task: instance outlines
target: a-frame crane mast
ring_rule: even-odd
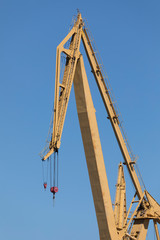
[[[127,146],[121,127],[118,114],[116,110],[108,88],[105,82],[105,77],[101,69],[100,63],[98,61],[84,23],[80,13],[78,13],[77,18],[71,31],[57,47],[56,66],[55,89],[54,113],[52,139],[51,139],[48,151],[43,158],[43,161],[49,158],[53,153],[58,151],[60,144],[68,103],[73,82],[74,82],[74,87],[78,114],[81,131],[85,152],[93,196],[99,229],[100,239],[109,239],[113,240],[128,239],[138,239],[142,240],[146,238],[149,220],[153,218],[157,239],[159,240],[159,236],[157,222],[160,223],[160,206],[147,191],[142,189],[135,167],[136,162],[132,157]],[[135,189],[135,195],[127,213],[126,206],[126,195],[125,182],[122,163],[119,167],[119,176],[118,174],[115,208],[113,212],[105,168],[98,130],[94,108],[83,61],[83,58],[80,52],[80,46],[81,38],[83,43],[89,62],[102,98],[118,143]],[[65,68],[62,81],[60,80],[61,62],[61,55],[63,52],[66,56]],[[138,203],[133,213],[128,221],[128,216],[134,202]],[[70,40],[69,48],[65,48],[64,45]],[[139,197],[137,201],[135,201],[135,197]]]

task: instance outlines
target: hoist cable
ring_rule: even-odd
[[[44,182],[44,165],[42,160],[42,174],[43,184]]]
[[[54,151],[54,173],[53,186],[55,187],[56,173],[56,153]]]
[[[48,174],[49,162],[49,158],[47,158],[47,170],[46,183],[48,180]]]
[[[50,163],[50,187],[52,187],[52,160],[51,156],[49,157]]]
[[[59,170],[58,167],[59,167],[58,164],[59,166],[58,161],[59,161],[58,154],[58,149],[57,151],[57,188],[58,186],[58,174],[59,176],[58,172],[59,174]]]

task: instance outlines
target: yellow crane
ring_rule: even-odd
[[[43,153],[43,162],[50,158],[53,153],[57,153],[61,143],[61,139],[66,113],[72,85],[74,83],[74,88],[77,110],[88,170],[95,208],[99,231],[100,240],[125,240],[134,239],[145,240],[150,220],[153,220],[157,240],[160,240],[158,229],[158,223],[160,223],[160,206],[156,201],[141,184],[141,179],[136,167],[136,160],[127,141],[125,134],[120,121],[118,112],[113,100],[111,92],[105,75],[101,63],[97,57],[94,46],[85,22],[82,17],[79,11],[72,28],[68,34],[61,43],[57,46],[55,84],[54,115],[51,139],[48,146]],[[122,163],[119,164],[118,177],[116,187],[116,193],[114,206],[114,210],[113,208],[108,183],[103,156],[96,118],[95,111],[92,99],[82,56],[80,52],[80,45],[81,39],[99,90],[105,107],[119,146],[126,166],[135,189],[135,193],[129,207],[128,212],[126,205],[126,186],[123,167]],[[64,58],[64,71],[61,72],[61,63],[62,55]],[[54,195],[59,190],[55,185],[51,189]]]

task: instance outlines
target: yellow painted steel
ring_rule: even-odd
[[[126,204],[126,186],[124,174],[123,167],[122,163],[119,164],[118,177],[116,187],[116,194],[114,208],[114,214],[115,218],[116,226],[118,230],[122,230],[125,226],[126,224],[125,220],[126,220],[127,213]]]
[[[116,111],[115,111],[107,88],[102,74],[97,61],[94,54],[93,50],[91,46],[91,43],[88,36],[87,35],[86,31],[83,31],[82,38],[87,55],[94,75],[99,89],[104,103],[106,109],[116,137],[121,150],[123,156],[127,166],[132,180],[136,190],[139,197],[140,199],[143,194],[143,192],[139,181],[133,165],[131,163],[131,159],[123,137],[119,126],[118,116],[116,115]]]
[[[156,234],[157,240],[160,240],[158,229],[157,223],[154,219],[154,226]]]
[[[137,221],[136,219],[132,228],[131,235],[131,236],[136,238],[137,239],[145,240],[147,235],[148,227],[149,223],[149,219],[137,219]]]
[[[98,224],[100,239],[103,240],[125,240],[134,239],[145,240],[150,219],[154,220],[154,224],[157,238],[159,240],[159,236],[157,223],[160,223],[160,206],[148,192],[142,189],[135,167],[135,161],[132,159],[128,148],[120,125],[119,118],[116,111],[108,88],[105,82],[105,78],[102,71],[93,48],[91,40],[88,35],[84,22],[80,13],[78,13],[77,18],[71,30],[61,43],[57,46],[56,63],[54,113],[52,139],[51,139],[48,151],[43,158],[44,161],[52,154],[60,148],[61,138],[69,99],[72,85],[74,80],[74,85],[77,109],[81,131],[85,152],[91,186]],[[127,213],[126,204],[126,189],[123,168],[122,164],[119,165],[119,172],[118,176],[114,212],[113,211],[106,173],[101,146],[94,108],[83,61],[80,51],[80,43],[82,40],[88,59],[104,104],[123,157],[135,189],[135,195]],[[61,61],[61,55],[62,53],[66,55],[66,62],[62,81],[60,81]],[[129,220],[128,217],[135,202],[137,202],[137,206],[135,208]],[[70,41],[69,47],[65,49],[65,44]],[[137,196],[138,200],[134,201]]]
[[[61,136],[62,134],[64,122],[70,94],[71,89],[77,61],[79,57],[80,52],[79,51],[81,36],[82,28],[83,24],[82,19],[80,13],[77,18],[77,20],[72,29],[62,42],[58,45],[57,49],[56,64],[55,88],[54,114],[52,139],[50,143],[50,151],[45,155],[43,160],[46,160],[55,150],[55,149],[60,147]],[[62,52],[66,53],[68,57],[67,59],[68,61],[65,67],[62,84],[60,82],[60,60],[61,54]],[[69,49],[65,49],[64,44],[72,37]]]
[[[118,239],[118,234],[117,234],[112,205],[109,188],[106,173],[105,167],[101,145],[100,140],[96,118],[95,111],[93,104],[91,95],[85,70],[82,55],[78,61],[76,70],[74,78],[74,87],[77,109],[81,131],[85,153],[88,169],[92,191],[97,218],[99,229],[100,240],[113,239]]]

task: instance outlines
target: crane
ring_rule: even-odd
[[[56,60],[55,87],[55,95],[53,113],[53,124],[51,121],[51,138],[48,142],[47,146],[42,153],[42,162],[49,161],[54,153],[54,175],[56,175],[56,164],[58,164],[55,159],[61,144],[61,138],[68,104],[72,85],[74,85],[74,89],[78,116],[85,153],[91,187],[99,230],[99,235],[101,240],[125,240],[134,239],[144,240],[146,239],[149,221],[153,220],[157,240],[160,240],[158,229],[158,225],[160,222],[160,206],[154,198],[149,193],[145,188],[137,167],[136,159],[127,140],[125,132],[120,120],[120,116],[114,101],[107,78],[100,60],[95,50],[94,42],[87,26],[87,22],[83,20],[80,11],[78,13],[72,27],[67,35],[57,47]],[[101,96],[107,113],[124,160],[124,164],[120,163],[118,167],[118,174],[114,207],[113,209],[105,166],[94,107],[83,60],[83,56],[80,51],[80,45],[82,39],[84,48]],[[126,185],[123,164],[127,168],[135,190],[135,193],[131,202],[128,211],[126,204]],[[50,190],[54,197],[58,189],[56,177]],[[64,69],[61,68],[64,64]]]

